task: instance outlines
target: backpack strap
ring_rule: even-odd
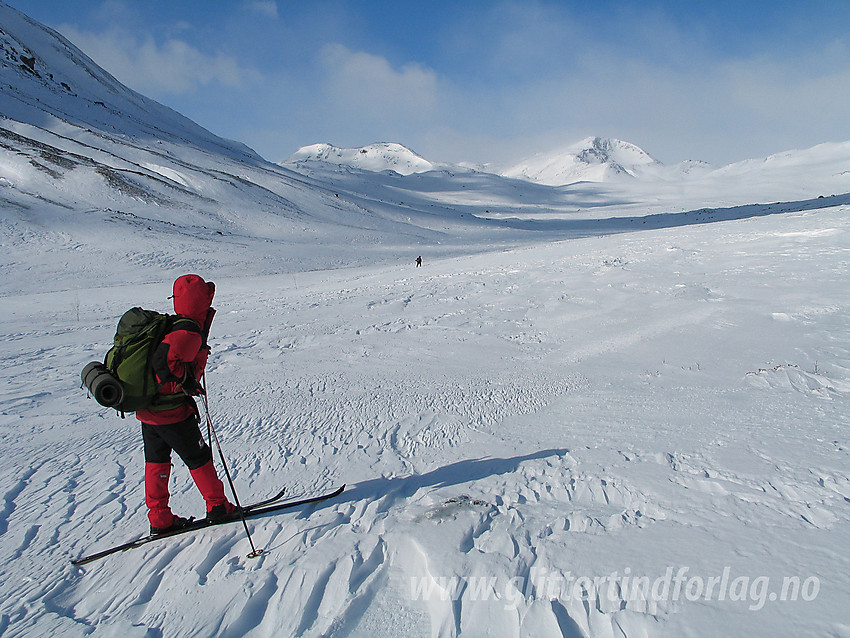
[[[158,392],[161,387],[168,383],[179,383],[182,379],[174,374],[168,366],[167,361],[168,348],[162,348],[165,337],[174,332],[182,330],[196,333],[203,336],[201,328],[197,321],[188,317],[177,315],[169,315],[168,320],[161,335],[157,338],[153,347],[152,354],[148,359],[148,364],[152,372],[149,376],[157,381],[157,391],[152,400],[150,409],[158,411],[176,408],[186,402],[189,397],[181,393],[166,395]]]

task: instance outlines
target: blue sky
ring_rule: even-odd
[[[12,6],[56,29],[126,85],[177,110],[217,134],[246,143],[268,159],[279,162],[301,146],[321,142],[353,147],[380,141],[402,142],[431,160],[503,163],[563,147],[593,134],[633,142],[664,163],[700,159],[722,164],[830,141],[850,141],[850,0],[632,1],[578,1],[570,2],[453,0],[406,1],[162,0],[6,0]]]

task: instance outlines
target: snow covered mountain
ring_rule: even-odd
[[[323,143],[302,147],[285,160],[285,164],[314,161],[327,162],[332,164],[349,166],[363,170],[376,172],[391,170],[402,175],[407,175],[435,170],[442,166],[427,160],[401,144],[393,143],[378,143],[359,148],[338,148],[330,144]]]
[[[390,245],[411,253],[410,236],[418,243],[440,243],[447,227],[460,234],[479,231],[483,223],[472,215],[461,219],[446,207],[419,211],[357,195],[345,198],[334,183],[320,182],[263,159],[243,144],[223,139],[176,112],[123,86],[61,35],[0,2],[0,219],[5,237],[29,236],[28,244],[13,242],[3,252],[2,266],[16,262],[36,246],[68,249],[73,270],[101,280],[110,278],[112,258],[136,262],[140,280],[166,276],[195,264],[196,268],[245,268],[254,272],[277,272],[312,262],[312,267],[370,262]],[[271,242],[280,248],[276,251],[255,251],[261,262],[245,266],[244,252]],[[39,266],[49,282],[58,265],[47,260]],[[205,259],[212,239],[221,247],[215,260]],[[131,257],[119,246],[132,243],[139,254]],[[360,183],[357,190],[369,192],[369,183]],[[7,286],[24,285],[7,279]]]
[[[482,171],[490,171],[509,178],[517,178],[549,185],[560,185],[579,181],[600,182],[612,180],[620,176],[634,176],[642,167],[662,165],[641,149],[630,143],[618,140],[590,137],[559,151],[538,155],[505,169],[495,169],[489,165],[473,168]],[[427,160],[401,144],[393,143],[378,143],[359,148],[338,148],[330,144],[322,143],[303,147],[286,159],[282,164],[298,169],[297,163],[322,162],[376,172],[391,170],[403,175],[407,175],[443,169],[464,172],[472,169],[466,164],[456,165],[440,164]]]
[[[128,275],[142,281],[169,277],[188,268],[227,272],[266,273],[413,258],[425,249],[432,255],[465,254],[483,249],[492,237],[512,245],[591,233],[590,220],[602,220],[595,228],[610,227],[604,220],[786,199],[804,199],[850,191],[846,175],[839,169],[847,147],[838,144],[825,155],[813,150],[798,164],[793,153],[782,161],[752,162],[718,171],[695,170],[686,182],[665,172],[665,180],[615,180],[561,188],[432,162],[397,144],[378,144],[356,149],[335,149],[329,145],[306,147],[283,166],[267,161],[242,144],[223,139],[176,112],[123,86],[60,35],[0,2],[0,219],[4,240],[0,266],[26,262],[31,250],[60,251],[64,260],[32,264],[48,283],[65,271],[103,282]],[[594,139],[576,150],[574,164],[587,169],[569,179],[622,171],[646,174],[664,169],[634,145]],[[7,290],[20,290],[26,282],[6,279]],[[138,266],[128,271],[114,268],[115,260]],[[210,241],[216,244],[216,259],[208,258]],[[249,265],[244,258],[247,250],[256,257]],[[124,245],[134,245],[135,255],[123,250]],[[369,170],[345,171],[347,165]],[[28,237],[27,243],[9,238]]]
[[[508,177],[525,179],[548,185],[561,185],[583,181],[602,182],[635,175],[642,168],[659,164],[656,160],[636,145],[621,140],[595,137],[589,137],[565,148],[552,152],[536,155],[504,170],[500,173]]]
[[[156,140],[192,146],[246,161],[260,161],[259,157],[246,146],[216,136],[175,111],[135,92],[120,83],[59,34],[0,2],[0,68],[3,89],[0,93],[0,112],[4,119],[30,125],[40,129],[54,130],[82,142],[93,142],[100,135],[122,136],[124,141]]]
[[[625,196],[635,202],[660,204],[649,212],[656,212],[675,203],[691,202],[695,206],[731,205],[760,200],[799,199],[848,192],[850,186],[850,142],[829,142],[806,149],[791,150],[766,157],[745,160],[719,167],[700,160],[688,160],[672,165],[663,164],[635,145],[621,140],[590,137],[559,151],[538,155],[509,167],[458,165],[429,161],[400,144],[380,143],[359,148],[345,149],[326,144],[305,145],[280,165],[308,176],[321,176],[324,181],[360,181],[350,187],[361,191],[370,190],[383,179],[378,177],[370,184],[364,175],[342,175],[338,169],[348,167],[375,173],[390,171],[416,180],[418,174],[441,170],[468,190],[472,183],[487,182],[486,191],[506,190],[504,186],[494,186],[494,181],[501,177],[547,186],[589,188],[616,198]],[[534,197],[543,198],[548,206],[553,205],[551,192],[536,189]],[[518,194],[510,208],[526,208],[527,196]],[[569,207],[577,199],[556,197],[559,206]],[[491,208],[488,195],[478,192],[485,209]],[[406,188],[416,190],[415,181],[407,181]],[[625,207],[620,212],[633,215],[632,207]]]

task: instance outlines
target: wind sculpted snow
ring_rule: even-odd
[[[285,484],[293,497],[347,482],[349,489],[335,501],[250,522],[253,539],[266,553],[253,561],[240,526],[215,528],[74,569],[68,560],[145,532],[139,426],[99,407],[78,388],[79,367],[102,354],[121,312],[132,304],[165,309],[169,283],[24,293],[4,297],[0,431],[3,449],[1,628],[4,636],[42,635],[353,636],[653,636],[757,634],[839,635],[850,620],[843,604],[850,586],[846,556],[850,470],[847,435],[850,310],[847,305],[848,208],[844,207],[601,237],[412,264],[318,271],[276,276],[219,278],[209,377],[210,405],[241,496],[259,499]],[[174,509],[198,516],[204,505],[179,466],[172,480]]]

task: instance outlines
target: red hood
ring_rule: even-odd
[[[191,318],[198,322],[203,327],[206,321],[208,312],[211,306],[215,291],[215,286],[213,282],[205,282],[200,276],[191,274],[179,277],[174,283],[173,292],[174,309],[177,314]]]

